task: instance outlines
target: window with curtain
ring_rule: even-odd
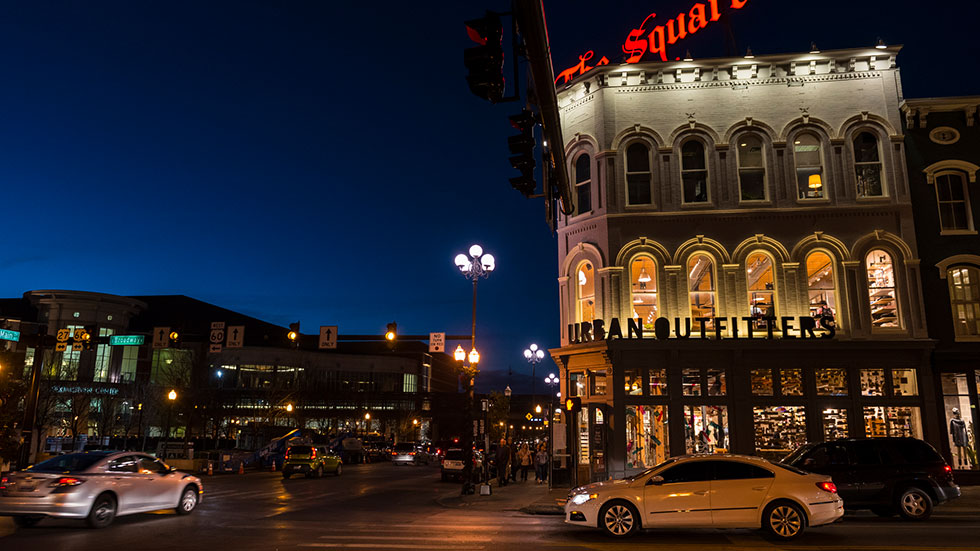
[[[942,231],[955,230],[971,230],[968,196],[966,190],[966,180],[962,173],[944,173],[935,177],[935,184]]]
[[[829,316],[836,321],[836,296],[834,268],[832,259],[828,254],[821,251],[815,251],[808,255],[806,261],[809,306],[810,316],[816,318],[818,328],[822,318]]]
[[[692,321],[692,325],[696,325],[693,318],[703,317],[714,318],[716,305],[715,298],[715,279],[713,269],[713,260],[705,254],[698,254],[691,257],[688,264],[689,276],[689,293]],[[705,327],[714,329],[713,319]]]
[[[769,255],[757,252],[749,255],[746,261],[746,277],[748,293],[749,314],[753,319],[753,328],[767,329],[769,321],[764,318],[776,317],[773,263]]]
[[[700,141],[692,139],[683,144],[681,152],[681,171],[684,203],[699,203],[708,201],[708,173],[704,146]]]
[[[656,266],[652,258],[648,256],[638,256],[630,263],[632,317],[641,319],[644,329],[653,330],[655,321],[658,316],[658,303],[656,271]]]
[[[626,167],[627,201],[631,205],[651,204],[651,191],[652,177],[649,148],[645,144],[637,142],[630,145],[626,151]]]
[[[955,267],[949,269],[947,273],[947,280],[949,284],[951,305],[955,333],[956,337],[980,337],[980,270],[973,267]]]
[[[595,289],[594,270],[592,264],[588,261],[580,263],[576,275],[577,280],[576,284],[577,290],[577,313],[579,322],[591,322],[595,317]]]
[[[589,155],[583,154],[578,157],[575,164],[575,175],[574,179],[576,194],[576,207],[575,214],[589,213],[592,209],[591,202],[591,159]]]
[[[856,192],[858,198],[871,197],[879,197],[884,195],[884,189],[882,181],[882,166],[878,144],[878,140],[875,135],[869,132],[862,132],[853,139],[853,147],[855,159]]]
[[[794,140],[794,154],[798,185],[799,199],[820,199],[825,197],[823,177],[822,154],[820,140],[816,135],[809,133],[802,133]]]
[[[898,316],[897,299],[894,266],[890,253],[880,249],[869,251],[866,260],[869,294],[873,328],[900,328]]]
[[[761,201],[766,199],[766,191],[765,186],[766,178],[764,148],[763,140],[757,135],[749,133],[743,135],[737,140],[738,144],[737,152],[739,181],[742,201]]]

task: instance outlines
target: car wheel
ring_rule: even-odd
[[[43,519],[43,516],[31,515],[22,515],[18,516],[14,516],[13,520],[16,526],[23,528],[29,528],[34,526]]]
[[[283,479],[289,479],[291,475],[291,473],[284,471],[282,474]]]
[[[335,476],[340,476],[342,473],[342,464],[340,463],[338,463],[337,467],[334,473]]]
[[[616,537],[625,537],[635,534],[639,528],[639,516],[635,508],[631,504],[620,501],[616,501],[605,504],[601,509],[599,515],[599,520],[600,526],[608,535]]]
[[[93,528],[103,528],[109,526],[113,521],[116,514],[116,500],[109,494],[102,494],[97,497],[93,504],[89,514],[86,520],[88,525]]]
[[[323,474],[323,469],[322,465],[317,467],[317,469],[315,473],[315,478],[320,479],[318,478],[322,478]]]
[[[806,522],[804,513],[797,505],[787,502],[779,502],[769,505],[766,509],[763,515],[763,528],[771,535],[783,540],[789,540],[797,537],[804,532]]]
[[[198,493],[195,487],[191,486],[186,486],[183,491],[179,502],[176,508],[177,514],[182,515],[190,514],[196,507],[198,503]]]
[[[894,509],[890,507],[874,507],[870,509],[874,514],[880,517],[887,518],[892,517],[896,514]]]
[[[929,519],[933,508],[932,498],[925,491],[917,487],[911,487],[904,490],[898,497],[897,509],[901,517],[907,520],[912,520],[919,521]]]

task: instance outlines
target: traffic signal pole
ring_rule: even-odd
[[[30,465],[37,438],[34,434],[40,387],[40,374],[43,366],[44,352],[43,346],[47,331],[47,326],[40,325],[37,332],[37,339],[31,371],[31,378],[29,392],[25,406],[24,418],[22,426],[22,439],[18,459],[18,468],[22,469]]]

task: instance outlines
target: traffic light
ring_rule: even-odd
[[[571,414],[577,413],[581,408],[581,397],[567,397],[564,403],[564,407],[565,411]]]
[[[508,138],[508,147],[513,156],[509,159],[512,166],[520,172],[521,176],[510,179],[511,185],[526,197],[533,195],[536,188],[534,173],[536,164],[534,154],[536,143],[534,135],[534,127],[539,121],[538,117],[532,112],[526,109],[520,113],[509,118],[511,125],[521,133]]]
[[[94,348],[96,339],[98,333],[97,326],[93,325],[86,325],[82,334],[81,339],[83,350],[91,350]]]
[[[292,347],[297,348],[299,347],[300,332],[300,322],[297,322],[289,324],[290,330],[287,334],[287,338],[288,338]]]
[[[179,330],[173,329],[169,334],[169,348],[179,348],[181,340],[181,336]]]
[[[385,335],[385,339],[387,342],[389,348],[394,349],[397,341],[397,325],[395,322],[387,323],[387,327]]]
[[[464,49],[464,64],[470,73],[466,77],[470,89],[475,95],[494,103],[502,99],[505,87],[505,81],[503,74],[502,24],[498,15],[488,11],[483,18],[465,21],[468,37],[480,46]]]

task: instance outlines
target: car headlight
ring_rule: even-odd
[[[597,499],[598,495],[594,493],[592,494],[578,494],[573,496],[570,501],[575,505],[581,505],[592,499]]]

